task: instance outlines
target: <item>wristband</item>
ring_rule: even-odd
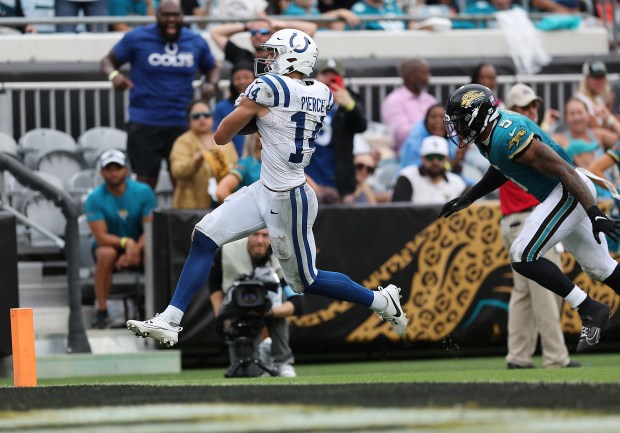
[[[613,114],[610,114],[606,121],[607,126],[612,127],[616,124],[617,121]]]
[[[353,110],[354,109],[356,104],[355,100],[352,100],[350,103],[343,107],[345,111],[349,112]]]
[[[118,70],[114,70],[108,75],[108,79],[109,81],[113,81],[113,80],[116,76],[120,75],[120,72]]]
[[[592,222],[596,221],[597,216],[598,217],[602,217],[606,219],[607,219],[607,217],[600,209],[597,205],[594,205],[586,210],[586,212],[589,218]]]
[[[127,237],[122,237],[120,240],[120,247],[125,250],[128,239]]]

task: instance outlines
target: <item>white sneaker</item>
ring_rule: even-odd
[[[280,377],[297,377],[296,371],[295,370],[292,364],[286,363],[284,363],[279,365],[277,369],[279,374],[277,375]]]
[[[171,347],[178,342],[178,334],[183,328],[169,323],[157,315],[156,316],[146,321],[129,320],[126,323],[127,328],[137,336],[140,337],[150,337],[157,340],[166,346]]]
[[[401,336],[405,333],[407,325],[409,321],[406,316],[400,304],[400,293],[401,289],[392,284],[391,284],[384,288],[382,287],[378,288],[379,292],[386,298],[388,305],[385,311],[375,311],[376,314],[380,316],[382,320],[387,320],[392,323],[394,329],[399,336]]]

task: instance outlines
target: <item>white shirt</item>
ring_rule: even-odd
[[[442,178],[438,183],[432,183],[430,178],[419,173],[419,168],[415,166],[408,166],[401,171],[399,175],[408,179],[412,186],[413,192],[411,203],[420,205],[443,204],[452,199],[458,197],[462,193],[466,186],[464,181],[456,174],[449,172],[445,173],[446,178]]]

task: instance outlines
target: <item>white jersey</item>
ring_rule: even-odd
[[[260,104],[269,108],[270,114],[257,119],[257,126],[261,137],[262,151],[261,180],[265,186],[275,191],[285,191],[300,185],[305,181],[304,167],[309,163],[315,148],[315,140],[321,128],[323,120],[333,104],[333,95],[327,86],[320,82],[312,80],[297,80],[284,76],[268,74],[259,77],[247,88],[243,95]]]

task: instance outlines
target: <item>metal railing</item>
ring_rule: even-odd
[[[11,156],[0,152],[0,178],[4,179],[4,170],[10,172],[22,185],[39,192],[56,206],[60,208],[67,221],[64,234],[63,250],[67,263],[67,283],[68,291],[67,295],[70,311],[68,323],[67,353],[90,353],[91,349],[86,334],[81,312],[82,308],[82,297],[79,273],[80,254],[78,224],[78,218],[80,214],[80,206],[69,194],[36,175],[33,171]],[[0,182],[0,209],[8,211],[14,215],[22,222],[29,225],[38,230],[42,227],[32,221],[8,204],[9,202],[3,182]],[[47,235],[45,229],[42,234]]]
[[[29,130],[39,128],[53,128],[69,133],[76,138],[85,131],[93,127],[108,126],[123,129],[127,120],[128,92],[115,92],[108,81],[101,82],[12,82],[0,83],[0,112],[4,113],[0,118],[0,130],[12,135],[16,140]],[[561,75],[506,75],[498,77],[499,87],[497,96],[501,99],[507,92],[509,87],[516,82],[523,82],[531,86],[544,100],[544,108],[561,108],[577,87],[581,78],[581,74],[563,74]],[[372,78],[347,78],[345,83],[360,95],[369,120],[380,122],[380,104],[391,91],[403,82],[400,77],[374,77]],[[432,77],[429,90],[438,100],[443,102],[451,92],[460,86],[469,82],[469,77],[465,76]],[[229,80],[221,80],[219,84],[222,96],[228,90]],[[610,81],[617,80],[620,74],[607,74]],[[195,88],[199,85],[199,81],[194,81]]]

